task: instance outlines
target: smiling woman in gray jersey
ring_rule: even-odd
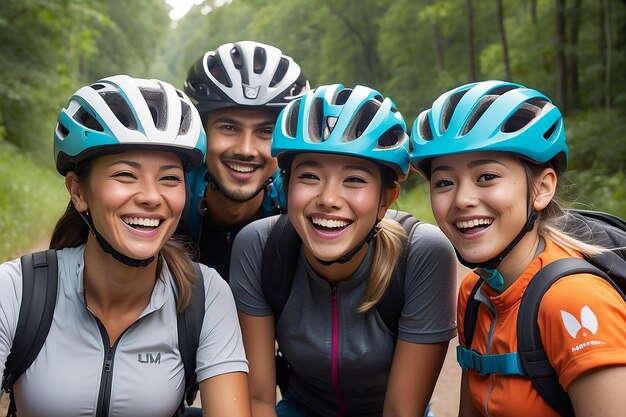
[[[282,252],[275,256],[276,262],[295,264],[291,291],[277,322],[261,284],[261,263],[268,236],[276,221],[276,217],[259,220],[245,227],[235,240],[230,277],[239,312],[246,350],[250,363],[250,384],[254,416],[261,416],[422,416],[425,411],[446,353],[448,343],[455,335],[455,262],[453,248],[437,227],[426,224],[416,226],[409,241],[402,225],[384,216],[400,193],[399,183],[408,175],[408,140],[403,119],[390,99],[367,87],[345,88],[341,85],[321,86],[288,105],[279,116],[273,138],[272,151],[283,171],[287,190],[289,220],[302,242],[302,249],[290,260]],[[392,283],[393,270],[401,255],[407,258],[398,303],[397,336],[387,327],[377,308]],[[274,337],[292,368],[286,394],[275,409],[274,368]]]
[[[185,387],[185,374],[177,339],[177,312],[188,308],[195,271],[189,256],[171,237],[178,223],[185,201],[185,173],[202,162],[206,149],[206,137],[196,110],[186,96],[167,83],[119,75],[103,79],[92,85],[79,89],[60,113],[54,135],[56,169],[64,176],[71,200],[53,233],[51,248],[57,249],[59,283],[57,300],[50,332],[38,356],[30,367],[14,384],[15,403],[22,416],[131,416],[170,417],[178,414]],[[250,407],[247,384],[247,366],[233,299],[227,285],[214,270],[201,266],[205,295],[205,312],[196,355],[196,369],[205,416],[250,416]],[[3,369],[15,336],[22,295],[21,264],[17,259],[0,265],[0,373]]]

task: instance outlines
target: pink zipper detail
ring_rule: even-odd
[[[338,417],[342,417],[346,415],[346,404],[339,383],[339,372],[338,368],[339,356],[338,339],[339,341],[338,322],[338,313],[336,291],[336,286],[332,284],[331,289],[332,315],[332,342],[331,365],[331,372],[332,384],[336,393],[339,406],[339,410]]]

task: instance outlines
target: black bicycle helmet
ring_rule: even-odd
[[[222,45],[215,49],[208,51],[193,64],[189,70],[184,85],[184,90],[194,103],[204,122],[208,113],[220,109],[231,107],[241,107],[274,109],[278,112],[292,100],[309,91],[309,83],[302,72],[300,66],[276,47],[253,41],[240,41]]]

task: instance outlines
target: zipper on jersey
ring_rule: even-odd
[[[342,417],[346,415],[346,403],[340,386],[339,377],[339,330],[337,301],[337,297],[336,293],[337,289],[337,285],[331,285],[332,320],[332,333],[331,344],[332,348],[331,355],[331,381],[336,394],[339,406],[338,417]]]
[[[101,322],[96,318],[98,325],[105,347],[105,354],[102,371],[96,411],[96,416],[101,417],[108,417],[109,413],[112,384],[114,359],[117,342],[111,347],[107,332]]]

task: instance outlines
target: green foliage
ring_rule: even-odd
[[[392,208],[409,212],[422,221],[432,224],[436,224],[430,205],[430,196],[428,184],[424,180],[420,179],[418,185],[412,188],[407,188],[403,186],[400,196]],[[413,177],[419,174],[412,173]]]
[[[469,17],[466,0],[231,0],[205,0],[174,25],[168,19],[168,9],[163,0],[2,0],[0,8],[0,139],[19,147],[19,152],[2,144],[3,177],[8,175],[4,163],[16,158],[45,172],[52,170],[52,134],[58,113],[74,90],[101,77],[120,73],[163,79],[181,88],[188,68],[205,52],[229,41],[252,39],[278,46],[300,64],[313,86],[338,82],[351,87],[363,83],[394,99],[409,128],[419,113],[428,108],[441,93],[469,81]],[[606,32],[603,17],[604,2],[583,1],[580,12],[581,20],[576,43],[572,31],[575,2],[566,2],[566,38],[564,48],[568,62],[578,59],[579,98],[573,96],[571,75],[568,71],[567,131],[571,157],[569,178],[574,182],[565,196],[580,204],[624,214],[624,174],[626,157],[620,130],[626,107],[626,12],[626,1],[610,2],[611,67],[607,70]],[[555,11],[555,0],[503,0],[505,29],[513,81],[533,87],[555,100],[557,87]],[[502,46],[496,28],[495,2],[472,1],[475,57],[479,80],[504,77]],[[418,217],[429,216],[427,194],[416,173],[405,184],[399,204],[419,210]],[[34,188],[27,175],[13,175],[12,186],[23,191],[22,181]],[[35,218],[41,217],[35,210],[23,209]],[[48,181],[46,174],[36,174],[40,181]],[[535,16],[531,15],[531,4],[537,4]],[[612,111],[604,102],[608,95]]]
[[[68,201],[67,193],[64,187],[62,178],[55,172],[42,166],[29,155],[17,150],[13,145],[0,141],[0,235],[2,239],[0,246],[0,261],[5,261],[13,258],[30,249],[33,242],[49,235],[55,222],[62,213]]]

